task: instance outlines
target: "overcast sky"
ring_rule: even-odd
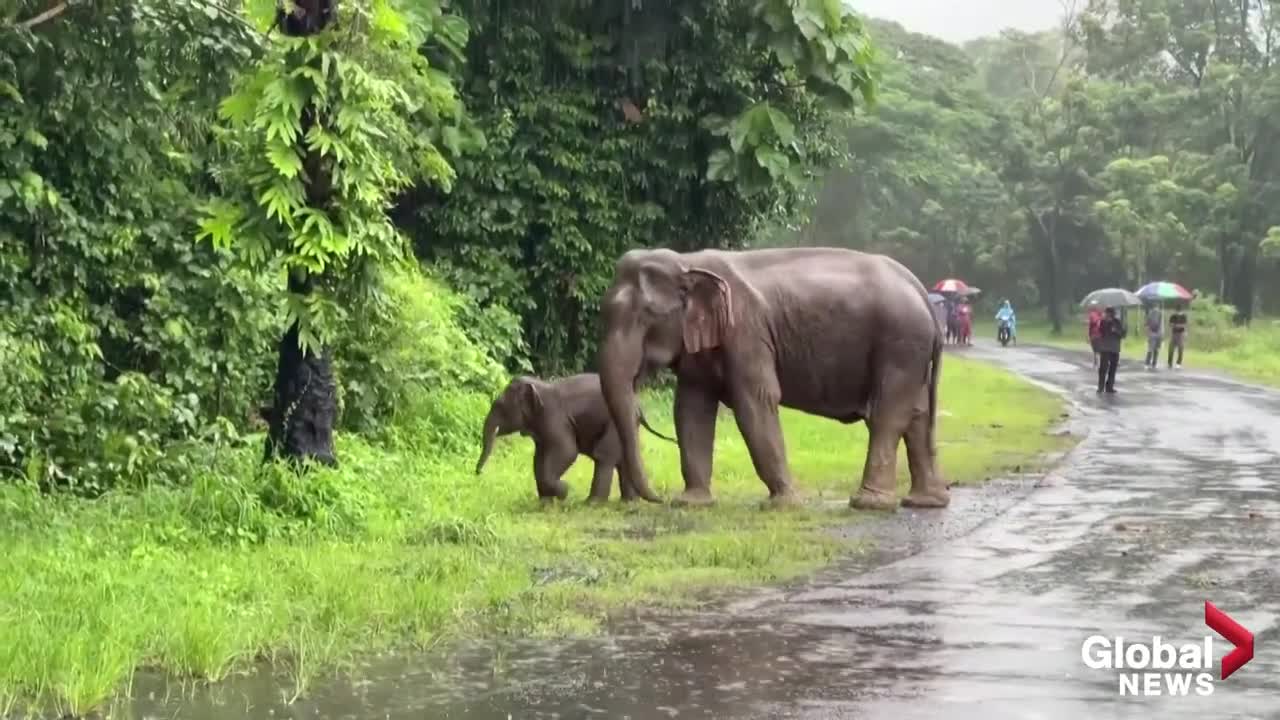
[[[1002,29],[1010,27],[1026,31],[1037,31],[1054,27],[1063,11],[1059,0],[845,0],[856,10],[866,15],[897,21],[911,31],[933,35],[955,43],[960,43],[983,36],[992,35]]]

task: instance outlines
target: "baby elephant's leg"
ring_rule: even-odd
[[[616,431],[610,428],[592,449],[591,456],[595,463],[592,483],[590,493],[588,497],[588,502],[606,502],[610,497],[615,472],[620,463],[622,454],[620,439]],[[620,483],[620,488],[625,499],[627,488]]]
[[[594,472],[588,502],[606,502],[610,496],[616,468],[616,463],[599,460],[595,460]]]
[[[566,499],[568,490],[561,478],[573,463],[577,455],[576,448],[568,447],[561,443],[545,443],[536,445],[534,459],[535,480],[539,497],[544,500]]]

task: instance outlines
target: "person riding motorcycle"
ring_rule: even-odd
[[[1005,298],[995,316],[996,320],[1000,323],[1007,323],[1010,338],[1016,342],[1016,315],[1009,300]]]

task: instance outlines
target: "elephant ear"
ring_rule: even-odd
[[[685,308],[683,330],[683,340],[686,352],[695,353],[720,347],[725,342],[728,332],[733,325],[732,294],[729,284],[722,276],[710,271],[697,268],[686,270],[681,278]]]
[[[521,382],[517,396],[522,410],[527,420],[531,420],[539,415],[543,410],[543,404],[542,399],[535,385],[532,381],[526,379]]]

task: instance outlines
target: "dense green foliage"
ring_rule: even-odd
[[[1092,1],[1070,3],[1061,29],[1034,35],[1011,31],[959,47],[876,20],[869,26],[883,58],[881,101],[873,113],[858,118],[848,137],[853,163],[825,178],[812,221],[798,231],[773,233],[768,241],[849,245],[886,251],[904,260],[928,283],[954,275],[1019,304],[1044,306],[1055,325],[1089,290],[1109,286],[1135,287],[1153,280],[1171,280],[1233,304],[1241,320],[1280,307],[1280,265],[1272,258],[1280,243],[1280,153],[1276,152],[1280,96],[1279,5],[1268,0],[1209,2],[1205,0]]]
[[[233,268],[224,255],[191,241],[199,202],[215,189],[206,170],[217,155],[209,134],[212,116],[188,112],[226,93],[236,68],[256,50],[255,35],[236,20],[189,3],[102,2],[92,11],[80,5],[28,31],[5,29],[0,40],[0,319],[0,467],[39,483],[72,483],[90,490],[113,483],[139,481],[156,471],[163,443],[209,430],[213,417],[247,418],[250,401],[268,382],[258,334],[273,318],[262,279]],[[28,2],[28,17],[44,8]]]
[[[646,2],[461,3],[474,31],[460,85],[467,110],[488,141],[484,150],[459,160],[459,191],[446,196],[421,192],[405,199],[400,208],[423,256],[435,260],[453,284],[478,302],[467,323],[485,344],[500,349],[513,365],[532,357],[539,371],[572,371],[591,364],[596,334],[596,303],[621,252],[639,245],[662,245],[680,249],[740,246],[760,223],[794,209],[810,170],[839,158],[834,129],[855,96],[873,91],[865,70],[871,52],[858,21],[833,0],[705,1],[650,0]]]
[[[487,388],[496,380],[490,361],[562,372],[589,365],[594,341],[594,305],[620,252],[640,244],[695,248],[740,244],[757,225],[794,209],[817,169],[840,158],[836,129],[859,98],[872,96],[871,47],[858,20],[834,0],[677,1],[565,0],[512,7],[490,2],[340,2],[335,29],[302,38],[282,33],[272,0],[110,0],[61,4],[24,0],[5,12],[0,53],[0,470],[43,487],[71,486],[91,495],[114,485],[180,481],[191,473],[187,443],[243,441],[271,396],[276,344],[295,325],[302,345],[332,354],[338,377],[341,428],[384,434],[436,411],[413,403],[408,385]],[[417,376],[413,356],[424,349],[402,310],[420,288],[414,249],[432,274],[462,292],[448,303],[484,356]]]

